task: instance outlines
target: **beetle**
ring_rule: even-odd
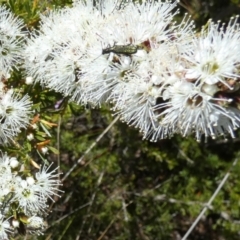
[[[102,55],[113,53],[118,54],[130,55],[136,53],[140,48],[141,50],[141,46],[137,45],[133,45],[129,44],[130,45],[115,45],[111,47],[108,47],[104,49],[102,49],[102,54],[93,60],[94,61]]]
[[[128,55],[135,54],[140,47],[137,45],[114,45],[114,46],[103,49],[102,50],[102,54],[108,54],[112,52],[113,53],[117,54],[121,54]]]

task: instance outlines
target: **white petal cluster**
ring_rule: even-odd
[[[21,128],[26,128],[27,124],[28,124],[31,112],[31,101],[27,95],[22,97],[20,93],[16,93],[13,89],[8,89],[6,84],[9,77],[13,69],[17,69],[22,62],[23,58],[23,52],[24,40],[27,34],[21,30],[23,27],[23,21],[13,16],[13,14],[2,5],[0,8],[0,145],[8,143],[10,139],[13,139],[21,130]]]
[[[111,104],[113,111],[121,116],[121,120],[139,129],[143,134],[144,138],[149,138],[153,141],[172,136],[175,132],[186,136],[194,133],[199,141],[203,135],[214,137],[229,134],[234,138],[234,130],[239,127],[238,95],[240,68],[239,26],[236,19],[232,19],[227,26],[210,22],[199,34],[194,33],[194,23],[186,16],[178,26],[172,19],[179,12],[175,10],[177,2],[146,1],[142,4],[130,2],[121,5],[118,1],[102,1],[94,6],[94,1],[79,0],[74,2],[73,7],[53,12],[47,16],[43,16],[40,30],[34,34],[28,42],[25,52],[25,64],[28,76],[40,84],[63,94],[79,104],[87,104],[95,107],[107,102]]]
[[[60,185],[60,181],[57,179],[59,175],[55,170],[48,172],[50,165],[48,168],[45,166],[38,172],[37,172],[35,177],[28,174],[26,176],[22,171],[22,174],[19,170],[20,165],[18,161],[15,157],[11,157],[5,154],[0,157],[0,207],[2,215],[0,219],[0,239],[8,239],[7,234],[8,236],[9,229],[11,230],[16,225],[17,228],[19,224],[11,224],[14,226],[11,227],[9,222],[9,218],[14,214],[13,210],[18,212],[18,216],[25,216],[26,220],[25,225],[26,223],[26,228],[30,228],[38,233],[43,229],[44,223],[43,219],[40,217],[44,214],[48,207],[47,202],[49,198],[53,201],[52,196],[55,195],[60,196],[56,193],[59,191],[58,186]],[[39,223],[39,228],[36,227],[36,220],[40,221],[41,218],[42,223]],[[35,226],[34,230],[32,225]],[[5,238],[1,238],[2,235]],[[15,222],[18,221],[16,218]]]
[[[10,73],[15,66],[16,69],[19,63],[22,58],[23,41],[25,37],[25,33],[21,30],[23,27],[23,21],[17,18],[8,10],[3,6],[1,6],[0,9],[0,79],[1,81],[6,79],[10,77]]]
[[[37,235],[41,235],[43,234],[42,231],[46,229],[47,225],[47,224],[42,217],[37,216],[33,216],[29,218],[28,217],[27,224],[27,228],[28,228],[30,233],[33,234]]]
[[[32,112],[31,108],[32,104],[28,95],[26,95],[22,97],[20,93],[16,93],[13,89],[6,90],[4,86],[5,85],[2,85],[2,89],[0,89],[0,144],[6,144],[6,143],[20,132],[22,128],[26,128],[29,122],[30,117]]]
[[[4,219],[4,217],[1,213],[0,215],[0,239],[5,240],[5,239],[9,239],[8,236],[11,232],[12,234],[12,228],[8,220],[9,219]]]
[[[182,66],[182,70],[177,72],[178,76],[178,80],[166,89],[165,92],[167,103],[163,103],[155,108],[161,111],[158,116],[162,118],[159,126],[173,127],[184,136],[194,132],[198,141],[202,135],[209,136],[213,138],[220,135],[224,136],[229,133],[234,138],[234,130],[240,127],[239,95],[240,67],[240,49],[239,45],[240,37],[240,30],[237,22],[237,18],[233,18],[227,26],[220,27],[220,23],[216,24],[209,22],[209,26],[201,31],[201,33],[192,38],[190,43],[191,45],[187,52],[181,54],[180,60]]]

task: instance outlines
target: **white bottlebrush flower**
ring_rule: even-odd
[[[131,76],[128,82],[120,84],[115,88],[111,96],[113,103],[116,106],[112,109],[119,111],[118,112],[121,116],[121,120],[128,124],[140,129],[140,131],[145,134],[153,128],[157,128],[156,124],[157,124],[155,116],[152,108],[156,103],[155,90],[153,85],[150,80],[150,79],[138,76],[133,77]]]
[[[21,30],[23,27],[23,21],[17,18],[8,10],[3,6],[1,6],[0,9],[0,79],[3,78],[8,78],[9,76],[10,71],[20,63],[20,59],[22,59],[23,39],[24,41],[25,33]]]
[[[11,170],[10,161],[11,158],[6,154],[3,155],[4,154],[0,154],[2,155],[0,158],[0,175],[1,177],[5,175],[6,174],[11,174]]]
[[[147,54],[141,57],[137,54],[133,56],[128,68],[124,69],[119,68],[120,72],[117,86],[113,89],[109,99],[114,105],[112,109],[116,111],[121,115],[121,119],[129,124],[139,128],[142,133],[144,138],[150,138],[155,141],[155,133],[157,130],[159,136],[166,137],[171,128],[161,129],[159,127],[159,121],[156,116],[154,108],[161,102],[164,101],[164,89],[178,80],[177,72],[180,67],[175,57],[171,57],[176,51],[172,52],[173,46],[173,42],[164,42],[160,45],[156,46]]]
[[[11,193],[14,188],[15,184],[15,177],[13,173],[12,174],[11,163],[11,158],[4,154],[0,159],[0,182],[2,183],[0,187],[0,200],[2,204],[6,201],[6,207],[4,208],[8,207],[8,199],[7,195]]]
[[[189,51],[181,57],[188,62],[186,65],[186,73],[185,77],[191,81],[195,81],[197,85],[206,83],[211,85],[219,83],[226,86],[231,90],[231,85],[229,85],[227,79],[236,79],[240,77],[239,71],[240,67],[240,49],[239,45],[240,37],[240,32],[239,25],[237,22],[237,18],[232,18],[230,22],[227,26],[223,25],[222,29],[219,23],[215,24],[210,21],[207,29],[203,29],[200,34],[196,35],[192,41],[192,50],[189,49]]]
[[[9,212],[9,208],[11,211],[12,203],[16,209],[17,206],[17,210],[29,216],[30,215],[41,214],[45,213],[48,207],[47,202],[49,198],[53,201],[52,196],[55,195],[60,196],[56,193],[62,191],[58,189],[60,182],[56,177],[59,177],[59,173],[55,173],[56,169],[52,171],[48,171],[51,165],[48,167],[44,167],[38,172],[36,174],[35,178],[29,175],[24,178],[18,175],[17,171],[13,172],[18,164],[18,160],[14,157],[10,157],[6,154],[3,154],[0,158],[0,182],[2,183],[0,186],[0,198],[1,212],[4,214]]]
[[[45,75],[44,85],[51,89],[55,90],[55,91],[63,93],[63,95],[67,96],[71,96],[75,91],[81,92],[81,85],[78,81],[77,74],[81,71],[82,67],[80,61],[80,60],[84,55],[86,44],[81,38],[81,34],[79,32],[75,32],[74,37],[70,36],[64,41],[61,42],[61,45],[57,45],[55,48],[55,52],[51,55],[52,59],[47,64],[47,71]]]
[[[12,202],[16,202],[21,210],[26,214],[35,214],[41,212],[42,212],[47,208],[47,204],[46,203],[47,199],[42,198],[39,194],[39,192],[35,189],[35,185],[34,184],[30,184],[25,180],[18,178],[18,181],[16,181],[16,186],[14,190],[14,196],[11,201]]]
[[[23,20],[16,18],[11,11],[6,8],[5,6],[1,6],[0,11],[0,25],[1,33],[4,35],[8,36],[12,36],[16,37],[23,36],[24,34],[21,30],[21,29],[23,26]]]
[[[211,23],[207,31],[203,30],[200,35],[190,37],[189,31],[184,41],[183,36],[176,34],[181,39],[173,39],[168,43],[169,49],[161,51],[161,46],[153,48],[149,54],[152,58],[153,64],[149,70],[154,78],[153,82],[159,89],[159,94],[158,103],[151,107],[156,119],[155,128],[153,128],[143,135],[154,141],[161,138],[169,137],[174,133],[179,133],[185,136],[195,133],[196,138],[199,142],[202,136],[214,138],[218,136],[225,136],[229,135],[234,138],[234,132],[240,125],[240,111],[238,110],[239,68],[240,61],[239,56],[240,49],[238,44],[240,37],[239,27],[235,20],[231,20],[225,30]],[[164,57],[157,55],[162,52]]]
[[[240,126],[240,121],[239,117],[240,111],[229,107],[222,107],[218,101],[221,100],[212,97],[200,91],[194,84],[189,82],[179,81],[164,91],[169,91],[169,100],[165,103],[159,104],[156,108],[156,112],[160,111],[158,116],[159,120],[159,125],[165,128],[173,128],[175,132],[181,133],[184,137],[195,132],[196,139],[200,142],[202,134],[206,137],[210,136],[213,138],[220,135],[225,136],[228,132],[233,138],[234,136],[233,131]],[[224,98],[220,101],[224,102]],[[156,139],[159,136],[155,135]]]
[[[41,197],[46,199],[49,198],[52,200],[53,200],[52,196],[54,195],[59,196],[61,196],[60,195],[56,193],[61,191],[60,189],[59,191],[60,181],[58,180],[59,176],[59,173],[55,173],[57,170],[57,168],[51,171],[49,171],[51,166],[47,167],[44,165],[39,172],[37,172],[35,176],[36,180],[34,187],[35,191],[37,191],[40,195]]]
[[[234,136],[233,132],[239,125],[238,97],[236,92],[239,88],[240,48],[238,43],[240,39],[239,28],[235,20],[231,20],[226,29],[220,29],[220,23],[216,25],[212,23],[198,35],[193,32],[194,23],[186,16],[179,25],[173,23],[173,18],[179,11],[173,11],[178,1],[149,1],[142,4],[130,2],[123,4],[113,1],[99,2],[78,0],[73,2],[73,7],[51,12],[48,16],[43,16],[40,30],[29,40],[25,53],[25,63],[27,74],[44,86],[61,93],[79,104],[98,106],[106,102],[110,102],[114,111],[121,115],[121,119],[129,124],[139,128],[144,137],[154,140],[171,136],[175,133],[181,133],[184,137],[194,132],[198,140],[204,135],[213,137],[229,133]],[[52,190],[47,190],[46,196],[50,197]],[[39,190],[43,197],[45,191]]]
[[[43,218],[37,216],[33,216],[29,218],[28,217],[27,223],[28,227],[35,228],[41,228],[44,224],[43,225],[44,221]]]
[[[148,53],[161,41],[169,42],[173,30],[169,27],[173,17],[176,13],[171,12],[176,5],[176,2],[172,3],[168,2],[151,2],[140,4],[131,2],[127,4],[117,12],[115,12],[115,18],[112,18],[98,32],[97,37],[101,43],[100,47],[90,50],[88,55],[95,55],[90,52],[96,52],[99,54],[96,60],[96,55],[90,63],[88,67],[84,69],[83,88],[84,96],[88,96],[90,102],[101,104],[104,101],[113,101],[118,102],[119,98],[112,100],[112,96],[122,96],[121,92],[117,93],[118,89],[122,89],[122,86],[118,86],[122,81],[122,75],[137,67],[134,65],[141,65],[143,61],[148,61]],[[139,73],[132,72],[132,76],[139,74]],[[118,105],[113,108],[118,109]]]
[[[14,232],[13,231],[13,230],[10,224],[8,219],[4,219],[4,217],[1,213],[0,216],[0,239],[5,240],[9,239],[9,235]]]
[[[85,1],[83,0],[73,0],[73,6],[77,11],[77,12],[81,11],[84,17],[90,13],[93,14],[104,16],[104,17],[112,15],[114,16],[117,10],[119,10],[120,7],[123,7],[123,3],[121,1],[115,0],[108,0],[95,2],[94,0]],[[84,11],[81,10],[84,9]]]
[[[67,24],[69,28],[73,25],[69,23],[67,15],[64,22],[64,17],[67,11],[63,9],[58,11],[52,11],[46,16],[42,16],[41,29],[32,33],[31,37],[27,41],[26,46],[24,50],[24,61],[25,59],[24,67],[26,68],[27,76],[31,76],[34,82],[40,82],[43,86],[46,80],[45,76],[48,71],[48,64],[52,59],[51,54],[54,53],[55,45],[60,44],[62,39],[64,39],[65,33],[68,32]]]
[[[158,104],[155,108],[158,113],[159,123],[159,134],[162,126],[163,129],[171,129],[175,132],[181,133],[184,137],[194,132],[199,142],[202,136],[215,138],[217,136],[225,136],[228,134],[234,138],[234,131],[240,126],[240,111],[237,109],[238,103],[239,76],[240,62],[240,48],[238,43],[240,39],[240,34],[239,27],[236,19],[232,19],[225,29],[220,28],[220,24],[214,24],[210,22],[208,28],[203,30],[199,35],[194,36],[187,46],[188,51],[182,51],[179,47],[181,54],[178,58],[181,67],[176,68],[174,64],[168,69],[171,69],[169,76],[177,76],[176,82],[168,82],[169,84],[164,87],[163,95],[164,103]],[[158,138],[155,131],[154,136]]]
[[[0,195],[1,203],[6,205],[5,206],[4,209],[0,209],[3,211],[1,212],[5,212],[8,209],[9,205],[9,197],[11,197],[13,189],[14,189],[15,185],[15,175],[11,173],[6,174],[5,172],[5,174],[0,176],[0,181],[5,183],[1,185],[0,190]]]
[[[26,226],[28,230],[31,234],[43,235],[42,231],[47,227],[47,224],[42,217],[37,216],[33,216],[29,218],[28,217]]]
[[[195,32],[194,27],[195,29],[195,24],[194,22],[189,15],[185,14],[185,15],[180,23],[181,24],[174,23],[172,27],[171,26],[171,31],[168,36],[170,44],[169,45],[169,50],[174,56],[174,57],[180,59],[181,55],[185,54],[187,55],[192,49],[192,38],[194,38],[196,33]],[[162,44],[161,42],[160,45]]]
[[[118,57],[116,63],[111,63],[111,59],[114,57],[111,53],[110,56],[105,56],[97,59],[93,62],[87,67],[85,69],[86,71],[84,75],[81,80],[84,97],[88,103],[92,104],[93,106],[100,105],[105,102],[111,99],[109,96],[113,90],[118,84],[120,80],[123,73],[134,69],[134,65],[131,65],[131,61],[128,56]]]
[[[27,75],[32,77],[34,83],[39,82],[43,85],[44,85],[46,80],[45,76],[48,71],[48,65],[51,60],[51,55],[53,51],[54,45],[54,43],[47,37],[43,35],[40,35],[36,33],[37,34],[32,34],[32,37],[28,39],[26,49],[25,47],[24,54],[24,61],[25,59],[24,66],[26,70],[27,74]]]
[[[172,3],[170,2],[152,1],[140,4],[131,2],[127,3],[124,9],[121,9],[115,19],[108,23],[107,28],[101,34],[102,38],[105,39],[112,38],[112,41],[119,45],[136,44],[140,44],[146,41],[150,41],[150,45],[152,42],[166,41],[168,35],[171,30],[169,26],[174,16],[178,12],[173,13],[173,9],[176,7],[177,3],[176,1]]]
[[[57,11],[53,11],[47,16],[42,16],[41,28],[38,33],[33,34],[27,45],[25,52],[25,67],[28,75],[33,77],[35,82],[39,82],[44,86],[71,97],[71,99],[79,103],[86,104],[86,100],[82,92],[82,88],[85,84],[83,79],[90,63],[95,59],[102,54],[102,47],[104,44],[99,39],[98,31],[99,33],[107,21],[108,15],[113,15],[113,8],[117,6],[114,4],[107,5],[106,3],[94,6],[94,1],[76,1],[73,7]],[[98,47],[98,51],[91,55],[91,49]]]
[[[21,128],[26,128],[26,127],[29,122],[31,111],[31,107],[32,105],[28,96],[26,95],[22,97],[20,97],[20,95],[16,93],[11,89],[1,96],[0,103],[0,123],[1,121],[0,130],[0,139],[2,143],[7,143],[7,141],[20,132]]]
[[[121,58],[125,55],[124,49],[122,56],[106,51],[110,47],[114,47],[114,45],[132,45],[137,49],[140,44],[143,50],[139,51],[134,50],[134,54],[128,53],[134,57],[139,58],[140,52],[146,53],[151,46],[152,42],[166,41],[171,30],[169,26],[175,13],[171,13],[172,9],[176,7],[176,2],[172,3],[155,2],[140,4],[129,3],[124,5],[116,1],[99,2],[96,6],[93,1],[83,1],[79,0],[74,2],[73,7],[56,12],[52,12],[47,16],[43,16],[40,31],[29,40],[26,50],[26,65],[27,73],[43,85],[62,93],[78,103],[84,104],[89,103],[93,105],[99,105],[107,99],[110,93],[117,83],[119,72],[114,65],[117,57],[122,64]]]

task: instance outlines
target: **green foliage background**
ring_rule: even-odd
[[[228,170],[235,158],[239,157],[239,137],[233,140],[225,141],[221,139],[198,143],[192,138],[185,139],[179,136],[154,143],[142,139],[138,131],[118,121],[112,128],[100,141],[97,145],[83,160],[64,182],[62,188],[65,192],[52,206],[47,219],[49,226],[44,236],[37,236],[17,237],[17,239],[76,239],[133,240],[137,239],[148,240],[177,240],[181,238],[209,199]],[[31,95],[41,118],[59,124],[58,128],[52,129],[51,145],[59,150],[59,155],[50,152],[47,158],[49,162],[54,161],[56,166],[59,162],[63,177],[73,165],[110,123],[114,118],[106,105],[101,109],[91,109],[77,106],[73,103],[65,105],[63,110],[59,113],[51,113],[51,108],[62,97],[47,90],[43,90],[37,85],[32,89],[27,88],[23,89]],[[193,240],[225,240],[240,239],[240,162],[232,171],[229,179],[214,201],[212,205],[189,238]],[[189,12],[195,21],[198,28],[206,23],[208,19],[228,21],[230,17],[240,13],[240,0],[212,0],[208,1],[194,0],[182,0],[180,4],[182,14]],[[24,19],[27,26],[30,30],[39,26],[39,15],[53,9],[71,5],[71,0],[34,0],[10,0],[0,2],[7,5],[14,13]],[[13,77],[12,83],[24,78],[17,72]],[[32,157],[41,164],[41,160],[37,154],[32,153]],[[20,86],[22,81],[17,81]]]

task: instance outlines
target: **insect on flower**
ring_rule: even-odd
[[[108,54],[112,52],[112,53],[119,54],[129,55],[134,54],[136,53],[139,48],[140,50],[140,46],[136,45],[114,45],[114,46],[106,48],[102,50],[102,54]]]
[[[113,53],[116,54],[121,54],[129,56],[132,54],[138,53],[137,52],[138,50],[143,48],[139,45],[134,45],[130,44],[128,45],[115,45],[111,47],[108,47],[104,49],[102,49],[102,54],[93,60],[94,61],[102,55]]]

